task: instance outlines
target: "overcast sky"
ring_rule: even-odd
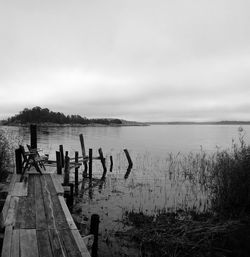
[[[40,0],[0,0],[0,119],[17,113],[26,107],[30,108],[36,106],[47,107],[51,110],[90,117],[114,117],[142,121],[170,121],[183,120],[187,121],[228,120],[250,120],[250,0],[149,0]]]

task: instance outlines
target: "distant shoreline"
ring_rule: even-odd
[[[181,122],[146,122],[146,124],[153,125],[250,125],[250,121],[228,121],[210,122],[183,122],[179,121]]]
[[[122,124],[102,124],[98,123],[82,124],[68,124],[50,123],[25,123],[27,124],[19,123],[9,123],[5,124],[0,122],[0,126],[12,126],[23,127],[27,127],[31,125],[29,124],[36,124],[37,126],[44,127],[119,127],[138,126],[149,126],[149,124],[137,122],[133,123],[134,122]]]

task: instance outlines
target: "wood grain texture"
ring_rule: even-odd
[[[35,233],[37,233],[37,241],[38,245],[39,257],[53,257],[52,249],[51,247],[49,235],[48,230],[39,230]]]
[[[20,230],[18,229],[14,229],[13,231],[12,238],[11,253],[11,257],[19,257],[20,255]]]
[[[20,245],[21,257],[39,257],[37,241],[36,230],[34,229],[20,229]]]
[[[41,181],[40,180],[40,176],[34,176],[35,192],[35,200],[36,218],[36,229],[39,230],[45,230],[48,228],[46,216],[45,211],[44,199],[42,191]]]
[[[27,196],[28,192],[28,184],[25,182],[16,182],[14,185],[13,189],[11,193],[12,196],[20,197],[23,196]]]
[[[16,218],[18,205],[19,198],[17,197],[11,197],[10,203],[6,218],[4,224],[5,227],[10,225],[13,226],[15,225]]]
[[[51,177],[56,191],[58,195],[63,195],[64,193],[64,188],[63,188],[61,180],[62,176],[60,175],[55,174],[51,174]]]
[[[7,226],[5,229],[3,244],[1,257],[11,257],[11,249],[12,237],[13,227],[11,226]]]
[[[82,257],[90,257],[90,254],[78,230],[71,230],[71,232],[74,238],[79,250],[80,250],[81,254]]]
[[[66,251],[63,246],[63,244],[60,239],[58,231],[57,231],[54,229],[50,229],[49,231],[48,229],[49,235],[49,237],[53,254],[54,257],[66,257]]]
[[[60,196],[58,196],[58,198],[62,207],[63,211],[67,221],[68,225],[70,229],[77,229],[77,228],[73,219],[67,206],[65,202],[64,197]]]

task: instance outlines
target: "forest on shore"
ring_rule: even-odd
[[[83,117],[79,115],[65,115],[64,113],[51,111],[47,108],[42,108],[38,106],[37,106],[30,109],[26,108],[15,115],[3,121],[2,122],[3,125],[12,125],[36,123],[40,124],[44,123],[63,124],[80,124],[85,125],[92,124],[115,125],[123,125],[123,121],[119,119],[109,118],[88,119],[87,117]]]

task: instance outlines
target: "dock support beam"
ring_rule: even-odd
[[[93,154],[93,150],[91,149],[89,149],[89,179],[91,182],[92,178],[92,164]]]
[[[93,234],[94,236],[94,241],[92,247],[92,257],[97,257],[98,255],[97,256],[98,248],[98,238],[99,222],[99,215],[97,214],[93,214],[91,217],[90,234]]]
[[[79,185],[78,178],[78,165],[77,167],[78,163],[78,157],[79,155],[77,151],[75,153],[75,165],[76,163],[75,172],[75,193],[77,196],[78,192],[78,183]]]
[[[37,147],[37,125],[31,124],[30,127],[30,144],[32,149],[36,149]]]
[[[59,145],[59,149],[61,157],[61,166],[63,169],[65,164],[64,163],[64,154],[63,145]]]
[[[58,175],[62,174],[62,166],[61,155],[59,151],[56,151],[56,156],[57,170],[57,174],[60,174]]]
[[[22,172],[22,160],[21,149],[19,148],[15,150],[15,154],[16,170],[16,174],[21,174]]]

